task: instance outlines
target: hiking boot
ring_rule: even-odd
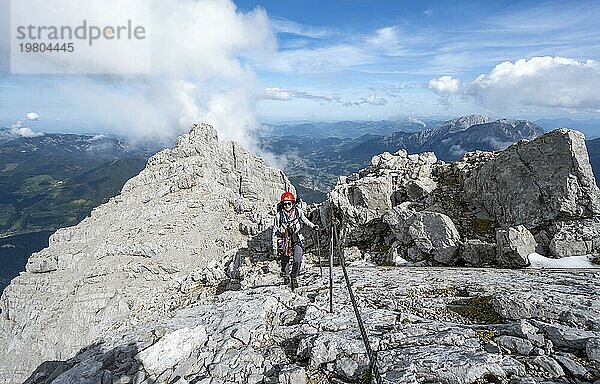
[[[287,275],[283,275],[283,285],[287,285],[290,284],[290,277]]]
[[[293,276],[290,279],[290,286],[293,292],[297,287],[298,289],[298,284],[297,277]]]

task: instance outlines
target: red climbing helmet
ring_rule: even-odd
[[[281,201],[290,201],[294,202],[295,200],[295,199],[294,195],[290,192],[284,192],[281,196]]]

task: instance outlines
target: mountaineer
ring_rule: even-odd
[[[303,211],[298,205],[294,196],[291,192],[284,192],[281,196],[281,200],[278,205],[277,213],[274,222],[272,237],[273,251],[275,257],[279,257],[281,262],[281,275],[284,279],[284,284],[290,284],[292,290],[298,287],[297,277],[300,269],[304,250],[304,238],[300,232],[304,224],[318,231],[318,226],[314,224],[305,216]],[[293,261],[291,275],[289,269],[289,263],[291,258]]]

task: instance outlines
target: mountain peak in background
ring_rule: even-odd
[[[473,114],[475,115],[470,115],[461,117],[447,121],[442,126],[437,129],[440,131],[444,131],[447,133],[454,133],[466,130],[472,126],[478,124],[488,123],[493,121],[492,119],[481,115]]]

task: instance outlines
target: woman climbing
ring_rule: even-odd
[[[304,214],[301,208],[296,204],[296,200],[294,196],[291,192],[284,192],[281,196],[281,200],[278,206],[278,211],[275,218],[272,235],[273,251],[276,257],[279,257],[281,262],[281,275],[284,279],[284,285],[290,284],[292,290],[298,287],[297,279],[301,264],[304,250],[304,238],[300,232],[304,224],[318,231],[318,226],[312,223]],[[290,275],[289,268],[289,260],[293,260],[292,266]]]

